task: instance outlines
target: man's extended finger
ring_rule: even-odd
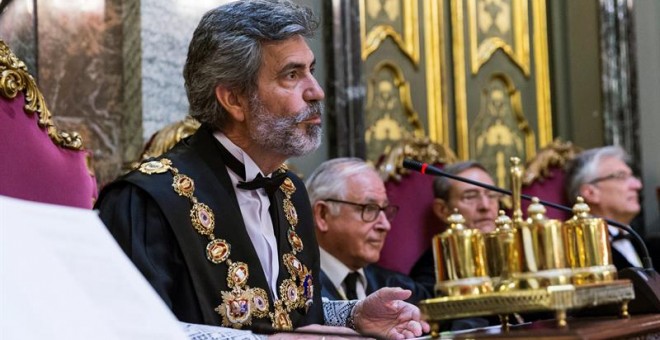
[[[378,290],[379,297],[386,300],[404,300],[408,298],[412,295],[412,291],[399,288],[386,287]]]

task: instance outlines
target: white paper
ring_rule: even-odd
[[[0,196],[0,339],[187,339],[177,320],[157,294],[121,250],[94,211],[26,201]]]

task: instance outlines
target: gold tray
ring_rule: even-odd
[[[477,295],[440,297],[421,301],[418,306],[425,317],[433,326],[440,320],[489,315],[507,315],[520,312],[543,311],[556,311],[558,326],[566,326],[566,310],[609,304],[621,303],[621,316],[628,317],[627,303],[635,297],[632,283],[628,280],[613,280],[615,281],[578,285],[569,284],[561,285],[552,285],[542,289],[517,290],[486,293]]]

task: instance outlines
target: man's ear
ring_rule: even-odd
[[[329,215],[329,207],[326,203],[321,201],[316,201],[312,207],[313,213],[313,218],[316,226],[317,232],[324,233],[328,231],[328,226],[327,219]]]
[[[244,100],[243,96],[237,93],[236,90],[230,89],[222,85],[218,85],[215,89],[215,94],[216,98],[220,104],[227,110],[234,120],[242,123],[245,119],[245,114],[247,111],[247,106],[248,104],[246,100]]]
[[[591,203],[591,204],[600,202],[600,191],[595,185],[589,184],[584,184],[580,187],[579,191],[579,195],[583,197],[585,201]]]
[[[451,214],[452,212],[448,204],[444,199],[436,198],[435,198],[433,202],[433,210],[434,214],[444,222],[447,223],[447,219]]]

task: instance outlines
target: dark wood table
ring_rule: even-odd
[[[648,315],[635,315],[629,318],[607,317],[591,317],[569,318],[567,328],[559,328],[555,320],[538,321],[517,326],[510,326],[509,332],[503,332],[501,327],[491,327],[468,332],[448,333],[442,333],[440,339],[447,339],[533,339],[537,340],[548,339],[653,339],[660,339],[660,314],[650,314]]]

